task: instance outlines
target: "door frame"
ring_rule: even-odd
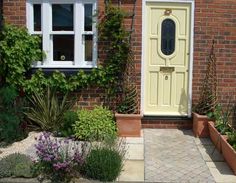
[[[195,4],[195,0],[142,0],[142,49],[141,68],[141,104],[140,109],[141,107],[141,112],[144,116],[144,95],[145,89],[144,85],[145,79],[145,63],[144,61],[146,57],[145,53],[146,41],[146,35],[147,31],[146,30],[147,24],[146,17],[147,19],[146,4],[147,2],[168,3],[179,3],[190,4],[191,9],[190,14],[190,27],[190,38],[189,42],[190,47],[189,64],[189,74],[188,98],[188,117],[191,117],[192,113],[192,87],[193,69],[193,65],[194,37],[194,18]]]

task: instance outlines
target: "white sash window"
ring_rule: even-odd
[[[45,68],[91,68],[96,67],[97,53],[97,39],[96,22],[95,11],[97,7],[96,0],[27,0],[26,6],[27,16],[27,28],[31,34],[38,35],[42,38],[42,50],[45,52],[46,56],[42,61],[36,61],[32,67]]]

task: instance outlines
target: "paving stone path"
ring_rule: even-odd
[[[206,163],[202,157],[201,153],[200,153],[196,144],[191,130],[182,130],[184,131],[173,129],[144,129],[144,140],[145,148],[144,152],[145,170],[145,182],[158,182],[193,183],[211,183],[215,182]]]

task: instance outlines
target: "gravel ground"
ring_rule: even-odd
[[[15,153],[20,153],[28,155],[33,158],[35,158],[36,157],[34,145],[36,143],[36,139],[40,134],[40,132],[30,132],[27,138],[21,141],[17,142],[16,142],[6,147],[2,148],[0,148],[0,159],[10,154]]]

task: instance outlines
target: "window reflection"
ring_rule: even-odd
[[[84,10],[85,14],[84,19],[85,24],[84,25],[84,30],[87,31],[92,31],[93,12],[92,8],[93,10],[93,5],[91,4],[85,4],[84,6]]]
[[[53,31],[73,31],[73,4],[56,4],[52,5],[52,13]]]
[[[39,4],[34,4],[33,7],[34,21],[34,31],[41,31],[41,5]]]
[[[167,55],[171,55],[175,50],[175,35],[176,29],[174,21],[170,19],[166,19],[162,22],[161,39],[161,50],[163,54]]]

